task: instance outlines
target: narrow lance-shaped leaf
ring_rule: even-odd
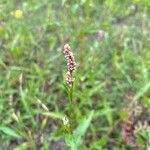
[[[20,137],[19,134],[18,134],[12,129],[6,126],[0,126],[0,131],[1,131],[6,134],[10,136],[12,136],[18,138]]]

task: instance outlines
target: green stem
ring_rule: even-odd
[[[71,104],[73,102],[73,83],[70,89],[70,96]]]

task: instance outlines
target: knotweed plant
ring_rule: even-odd
[[[66,44],[65,43],[63,52],[66,59],[67,65],[66,77],[65,77],[66,79],[67,91],[69,99],[70,106],[72,109],[73,101],[73,90],[74,80],[73,73],[75,72],[76,68],[76,64],[73,53],[72,54],[71,49],[69,45],[70,44]],[[67,131],[68,129],[68,131],[72,131],[69,129],[70,128],[69,121],[66,115],[63,119],[63,124],[68,127]],[[72,114],[72,112],[69,113]]]
[[[127,117],[123,123],[122,128],[122,132],[124,139],[125,140],[127,144],[134,146],[139,147],[143,146],[147,144],[150,144],[149,141],[146,141],[147,137],[145,137],[148,132],[150,135],[150,124],[149,115],[147,109],[140,104],[136,101],[135,101],[132,107],[127,109],[126,108]],[[140,138],[140,143],[139,141]]]
[[[73,73],[75,72],[76,68],[76,64],[73,53],[72,54],[71,49],[69,45],[70,44],[66,44],[64,47],[64,52],[63,50],[67,63],[67,68],[66,77],[66,81],[69,91],[69,99],[71,104],[73,100],[73,86],[74,80]]]
[[[65,129],[65,139],[66,143],[69,147],[69,149],[74,150],[78,150],[82,142],[82,138],[84,134],[85,134],[88,127],[89,126],[93,116],[93,111],[91,111],[87,118],[83,118],[83,121],[76,127],[78,128],[73,128],[76,126],[74,125],[76,116],[75,107],[77,104],[74,99],[73,95],[74,89],[74,83],[75,79],[74,77],[74,73],[76,70],[76,63],[74,57],[74,56],[69,45],[70,44],[65,44],[63,52],[66,59],[67,65],[65,80],[66,84],[67,87],[66,87],[68,95],[69,101],[69,109],[68,116],[66,115],[64,116],[62,120],[63,120],[63,125]]]

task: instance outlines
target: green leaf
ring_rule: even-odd
[[[143,96],[149,89],[150,87],[150,82],[148,83],[143,87],[139,90],[139,92],[135,95],[134,100],[136,100]]]
[[[70,148],[72,150],[78,150],[80,146],[82,143],[82,138],[85,134],[87,130],[87,129],[89,126],[92,120],[94,114],[94,110],[93,112],[92,110],[88,116],[88,118],[84,118],[83,120],[76,129],[73,135],[68,134],[65,139],[66,143]]]
[[[104,135],[99,141],[99,145],[101,146],[105,146],[107,143],[109,139],[110,138],[106,135]]]
[[[88,127],[89,127],[90,124],[92,120],[94,113],[94,111],[91,111],[88,117],[89,118],[84,118],[80,125],[78,126],[75,132],[76,141],[77,145],[80,145],[82,141],[81,139],[83,135],[85,135],[86,132]]]
[[[15,138],[20,138],[20,136],[12,129],[8,127],[4,126],[0,126],[0,131],[1,131],[10,136],[17,137]]]
[[[126,120],[128,116],[128,113],[125,111],[121,111],[120,114],[120,119],[122,120]]]
[[[62,6],[64,6],[67,0],[62,0]]]
[[[26,143],[22,143],[22,144],[14,148],[14,150],[24,150],[28,149],[28,144]]]
[[[65,141],[70,148],[72,150],[78,150],[78,145],[77,145],[75,137],[69,134],[66,138]]]

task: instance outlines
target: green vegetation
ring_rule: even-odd
[[[138,101],[144,109],[141,117],[136,119],[143,120],[150,123],[150,48],[150,0],[49,0],[0,0],[0,149],[9,150],[32,150],[36,149],[47,150],[76,150],[123,150],[150,149],[150,134],[144,131],[136,137],[138,145],[131,145],[127,143],[122,134],[122,122],[128,118],[126,108],[132,109],[134,101]],[[63,53],[63,46],[69,42],[77,64],[77,69],[74,75],[75,77],[73,96],[73,103],[71,107],[67,95],[65,76],[66,72],[66,62]],[[69,116],[72,111],[74,116],[71,122],[75,136],[72,136],[73,133],[67,133],[63,125],[62,119],[65,115]]]

